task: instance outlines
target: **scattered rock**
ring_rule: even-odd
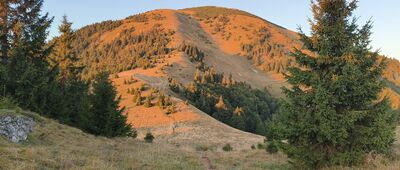
[[[15,143],[26,140],[28,136],[32,131],[32,129],[35,123],[35,121],[31,118],[25,116],[19,115],[0,115],[0,135],[5,137],[11,141]]]

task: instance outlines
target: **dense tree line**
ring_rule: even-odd
[[[110,137],[131,135],[135,137],[135,132],[130,125],[126,125],[126,119],[118,105],[119,101],[115,100],[116,96],[116,92],[108,78],[108,74],[104,73],[98,74],[94,80],[90,81],[84,81],[80,78],[79,73],[83,67],[70,43],[74,38],[74,34],[71,28],[71,23],[64,17],[62,25],[59,28],[61,34],[58,39],[48,44],[46,41],[48,34],[48,29],[53,19],[47,15],[49,14],[41,15],[41,8],[44,0],[6,0],[1,2],[0,43],[1,47],[0,82],[4,97],[12,98],[23,108],[36,112],[48,117],[56,119],[63,123],[80,128],[85,131],[98,135],[102,135]]]
[[[179,85],[174,79],[170,79],[170,86],[172,90],[178,93],[186,98],[196,107],[220,121],[238,129],[262,135],[266,135],[265,122],[270,119],[272,113],[274,113],[278,106],[277,101],[271,97],[269,93],[265,90],[252,89],[249,85],[243,82],[237,82],[232,79],[232,76],[226,76],[222,74],[218,74],[211,68],[203,72],[198,70],[193,82],[192,82],[185,86]]]
[[[135,33],[135,27],[122,30],[116,37],[108,41],[101,39],[103,33],[113,29],[121,25],[121,21],[108,21],[106,22],[100,23],[85,27],[75,32],[71,45],[79,56],[82,63],[85,67],[82,71],[82,77],[86,80],[93,78],[98,72],[98,70],[104,70],[111,73],[115,73],[136,68],[152,68],[159,60],[172,51],[167,45],[170,41],[174,31],[164,29],[162,25],[156,24],[149,32]]]
[[[270,119],[270,116],[274,113],[277,108],[277,101],[271,97],[267,90],[262,90],[252,89],[251,86],[243,82],[237,82],[233,80],[232,75],[226,75],[217,73],[213,68],[207,67],[204,63],[205,54],[198,48],[196,46],[184,43],[177,49],[188,55],[192,62],[197,63],[202,66],[197,68],[192,82],[191,82],[184,87],[173,78],[169,78],[169,85],[171,90],[183,96],[191,102],[194,106],[222,122],[238,129],[262,135],[266,135],[266,126],[265,122]]]
[[[222,15],[240,15],[259,18],[259,17],[244,11],[234,9],[230,9],[217,7],[210,6],[207,6],[203,7],[199,7],[189,8],[185,10],[190,10],[195,12],[194,16],[202,20],[212,18],[216,18]]]
[[[379,56],[377,52],[371,53],[370,38],[372,25],[371,21],[359,28],[352,15],[357,6],[357,1],[335,0],[319,0],[312,3],[313,19],[311,23],[311,37],[306,36],[303,32],[299,33],[305,48],[317,56],[311,56],[298,49],[293,53],[297,64],[305,68],[290,67],[287,78],[292,87],[283,89],[287,98],[282,104],[279,112],[273,117],[273,121],[269,124],[268,139],[275,139],[272,143],[277,144],[288,155],[294,166],[304,169],[320,169],[327,166],[340,165],[356,165],[362,163],[367,154],[380,154],[389,155],[394,141],[396,121],[394,112],[390,110],[387,99],[378,102],[378,96],[384,86],[382,73],[385,68],[385,61],[379,61]]]
[[[156,20],[154,21],[158,21],[165,20],[166,18],[166,17],[158,13],[140,13],[142,14],[138,14],[131,16],[130,16],[125,19],[129,22],[142,22],[146,23],[151,19]]]

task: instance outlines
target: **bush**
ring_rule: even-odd
[[[196,149],[196,151],[203,151],[204,152],[209,150],[209,147],[205,146],[197,146]]]
[[[275,142],[269,142],[267,145],[266,150],[268,153],[273,154],[278,152],[278,148]]]
[[[0,97],[0,109],[16,109],[18,107],[16,103],[16,102],[9,98],[5,97]]]
[[[175,104],[171,104],[170,107],[169,105],[166,113],[168,115],[172,114],[176,112],[175,109]]]
[[[144,138],[144,140],[148,143],[152,143],[155,137],[153,136],[151,132],[148,132]]]
[[[222,148],[224,152],[225,151],[228,152],[233,150],[232,146],[229,144],[227,144]]]
[[[257,145],[257,149],[265,149],[265,144],[261,143],[258,143]]]
[[[137,131],[133,129],[131,131],[127,133],[127,136],[132,138],[136,138],[137,136]]]

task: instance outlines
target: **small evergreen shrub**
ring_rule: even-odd
[[[144,106],[147,108],[152,107],[151,98],[151,96],[147,96],[145,100]]]
[[[271,154],[274,154],[278,152],[278,148],[275,142],[269,142],[266,147],[266,151]]]
[[[223,149],[222,147],[223,151],[228,152],[233,150],[232,146],[229,144],[225,144],[227,145],[224,145]]]
[[[257,145],[257,149],[265,149],[265,144],[261,143],[258,143]]]
[[[176,105],[172,104],[169,106],[168,107],[166,114],[168,115],[172,114],[176,112],[175,110],[175,106]]]
[[[153,136],[151,132],[149,132],[145,135],[144,140],[148,143],[152,143],[155,137]]]
[[[196,149],[196,151],[204,151],[202,152],[207,151],[210,149],[210,148],[206,146],[197,146]]]

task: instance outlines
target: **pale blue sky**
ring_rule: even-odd
[[[302,27],[305,32],[309,29],[307,18],[311,17],[310,6],[310,0],[45,0],[43,11],[48,13],[55,18],[51,31],[51,36],[57,36],[57,25],[59,25],[62,15],[66,14],[74,24],[74,29],[90,24],[106,20],[111,20],[122,19],[128,16],[139,13],[155,9],[165,8],[172,9],[179,9],[198,6],[217,6],[235,8],[250,12],[272,22],[295,31],[298,26]],[[382,54],[400,59],[400,49],[398,41],[400,40],[400,0],[360,0],[356,15],[359,17],[360,25],[371,17],[374,23],[372,39],[372,46],[376,49],[380,49]]]

